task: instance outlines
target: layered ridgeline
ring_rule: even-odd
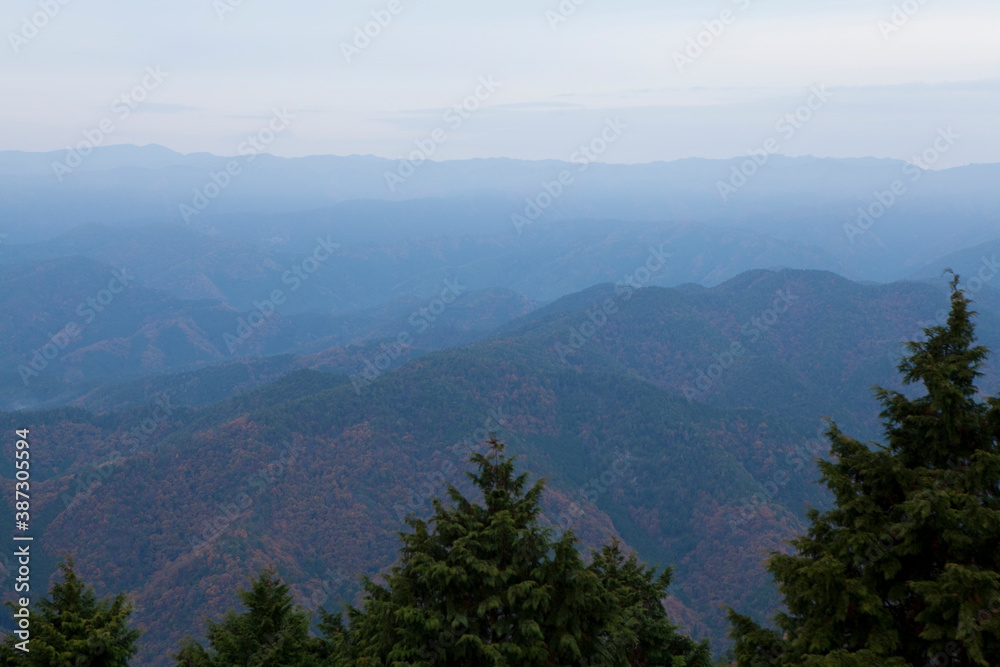
[[[0,298],[3,308],[0,326],[0,404],[7,409],[22,409],[43,405],[64,404],[108,382],[118,383],[141,377],[231,363],[258,368],[259,384],[307,364],[295,361],[259,363],[259,359],[287,353],[322,353],[328,364],[344,359],[344,371],[348,373],[347,354],[331,347],[354,346],[354,356],[374,357],[377,339],[409,331],[412,349],[396,363],[420,352],[469,342],[487,336],[498,326],[534,309],[534,301],[500,288],[474,290],[455,280],[447,309],[438,310],[441,288],[428,295],[408,293],[374,308],[331,314],[286,311],[284,307],[296,292],[276,279],[248,311],[215,299],[186,299],[142,283],[132,269],[75,256],[13,265],[0,265],[0,280],[9,287]],[[364,368],[363,360],[350,362]]]
[[[642,260],[652,246],[671,257],[653,278],[653,285],[674,285],[686,282],[716,284],[750,269],[783,266],[840,271],[837,261],[822,249],[779,240],[765,233],[679,221],[576,220],[558,223],[541,219],[525,229],[464,222],[468,229],[438,230],[432,222],[450,216],[479,223],[484,213],[471,204],[459,208],[432,201],[401,204],[347,203],[335,209],[295,213],[258,223],[246,219],[225,234],[212,233],[193,227],[168,223],[114,226],[86,224],[40,242],[18,244],[7,239],[0,247],[0,264],[34,264],[81,256],[117,269],[127,267],[141,286],[162,290],[182,299],[217,299],[245,312],[279,288],[287,294],[279,310],[286,315],[317,311],[339,313],[380,306],[400,296],[441,287],[444,279],[456,279],[473,290],[502,287],[546,302],[604,281],[616,280]]]
[[[408,236],[449,237],[529,230],[542,221],[607,220],[694,222],[768,235],[781,243],[812,248],[809,257],[745,266],[741,270],[781,265],[805,268],[834,268],[815,259],[832,256],[850,277],[894,281],[941,254],[995,238],[1000,196],[995,187],[1000,165],[990,164],[926,171],[913,166],[922,160],[792,158],[770,154],[763,165],[748,157],[725,160],[692,159],[631,165],[595,163],[580,153],[571,162],[488,159],[422,163],[398,183],[404,163],[370,156],[318,156],[288,159],[254,153],[235,157],[241,172],[232,178],[224,172],[234,158],[203,154],[182,155],[158,146],[109,146],[97,148],[84,159],[65,151],[49,153],[0,152],[0,216],[11,244],[46,239],[88,221],[133,225],[137,219],[215,231],[239,239],[277,239],[280,244],[322,222],[324,235],[339,221],[355,223],[355,238],[386,240]],[[946,127],[925,137],[951,147],[959,136]]]
[[[539,221],[519,233],[486,225],[459,235],[453,230],[435,236],[432,222],[442,203],[382,203],[384,219],[361,204],[343,205],[343,211],[303,213],[240,227],[227,236],[169,224],[109,226],[85,225],[42,243],[18,244],[0,238],[0,281],[9,286],[0,296],[0,407],[20,409],[64,403],[104,383],[280,354],[324,353],[331,371],[357,373],[334,348],[358,347],[370,375],[380,338],[407,341],[407,354],[393,353],[378,373],[425,351],[469,343],[539,306],[598,283],[631,280],[637,285],[664,286],[697,283],[713,287],[754,267],[803,266],[849,273],[848,266],[823,250],[753,231],[668,222]],[[948,265],[968,277],[968,288],[978,301],[995,309],[1000,305],[995,241],[936,260],[917,276],[933,279]],[[451,213],[464,219],[475,218],[474,207]]]
[[[447,481],[462,487],[463,461],[495,430],[534,477],[550,480],[542,504],[545,521],[573,528],[594,548],[617,536],[649,562],[675,566],[671,614],[699,637],[708,635],[719,645],[727,632],[721,604],[763,617],[774,610],[777,597],[761,562],[763,553],[800,531],[805,506],[827,507],[811,457],[826,452],[820,416],[830,415],[847,431],[876,434],[877,416],[867,388],[875,382],[893,386],[900,345],[948,304],[946,292],[922,285],[861,286],[823,272],[752,272],[716,288],[632,289],[625,281],[566,297],[471,345],[431,353],[359,383],[357,371],[335,375],[304,368],[256,389],[227,398],[226,381],[235,375],[252,387],[256,365],[229,366],[102,389],[80,399],[81,407],[4,416],[5,429],[30,425],[39,450],[33,463],[41,573],[66,551],[73,554],[82,576],[103,592],[128,591],[138,603],[142,664],[160,664],[184,634],[199,635],[203,615],[214,616],[234,604],[233,591],[272,563],[300,600],[313,607],[355,599],[358,572],[377,572],[393,562],[403,518],[409,511],[425,516]],[[984,344],[997,348],[996,315],[986,310],[979,320]],[[258,382],[301,360],[279,359],[256,375]],[[319,354],[304,363],[330,368],[330,358]],[[146,406],[108,412],[108,406],[128,403]],[[992,370],[983,383],[997,382]]]

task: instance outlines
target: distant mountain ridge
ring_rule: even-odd
[[[0,152],[0,218],[7,220],[10,244],[48,238],[85,222],[119,224],[140,221],[183,224],[236,236],[248,217],[281,216],[288,218],[351,201],[395,201],[409,210],[423,200],[437,200],[447,216],[436,215],[416,233],[427,236],[430,229],[450,229],[450,234],[516,232],[515,215],[527,221],[614,220],[700,224],[748,230],[831,253],[849,278],[887,281],[900,278],[939,255],[996,238],[1000,204],[1000,165],[978,165],[923,172],[900,161],[870,158],[842,159],[772,156],[734,192],[722,197],[718,184],[731,181],[747,159],[717,160],[692,159],[634,165],[495,159],[424,163],[394,192],[384,177],[398,167],[394,161],[369,156],[281,158],[268,155],[236,156],[239,174],[224,175],[233,158],[203,154],[181,155],[160,147],[111,146],[98,148],[59,183],[50,166],[60,155]],[[571,178],[553,198],[545,188],[554,189],[562,173]],[[182,214],[182,205],[190,207],[200,191],[204,206]],[[885,196],[898,181],[902,195]],[[863,218],[871,208],[875,218]]]

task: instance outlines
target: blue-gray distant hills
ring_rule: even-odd
[[[926,172],[900,161],[884,159],[829,159],[771,156],[764,165],[748,165],[749,157],[726,160],[691,159],[635,165],[487,159],[423,163],[391,190],[386,174],[400,174],[400,162],[369,156],[281,158],[261,154],[224,157],[201,154],[182,155],[159,146],[121,146],[98,147],[70,172],[56,174],[53,163],[66,164],[67,151],[44,153],[0,152],[0,213],[8,243],[38,241],[88,222],[101,224],[168,223],[249,240],[283,239],[301,225],[343,229],[342,238],[365,242],[446,236],[521,235],[540,226],[577,220],[707,226],[765,235],[793,256],[770,265],[748,262],[739,269],[785,266],[830,269],[854,279],[885,281],[901,278],[944,254],[1000,237],[1000,164],[976,165]],[[807,248],[799,263],[793,257]]]
[[[909,342],[947,317],[949,268],[975,303],[979,340],[993,351],[979,384],[989,394],[1000,390],[1000,194],[1000,164],[928,171],[894,160],[769,157],[763,165],[744,158],[626,165],[492,159],[428,163],[409,170],[382,158],[183,155],[158,146],[110,146],[67,162],[67,153],[0,152],[0,421],[8,432],[29,425],[39,452],[32,454],[38,580],[46,581],[59,557],[71,550],[82,576],[100,591],[126,591],[137,603],[141,664],[166,665],[180,638],[235,604],[232,591],[267,564],[275,565],[298,599],[335,606],[355,598],[359,573],[375,574],[391,565],[406,513],[426,514],[445,481],[459,483],[468,447],[496,429],[532,477],[548,478],[544,521],[574,528],[589,547],[616,536],[645,560],[675,567],[670,616],[719,650],[726,645],[723,604],[763,617],[775,612],[779,597],[762,565],[763,554],[804,529],[803,511],[828,504],[813,458],[825,453],[824,416],[865,441],[882,437],[872,384],[902,389],[895,367]],[[278,469],[264,492],[248,491],[247,479]],[[0,553],[0,580],[16,566]]]

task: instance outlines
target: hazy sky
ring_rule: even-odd
[[[607,120],[619,119],[628,129],[601,157],[613,163],[743,155],[773,138],[784,155],[911,157],[932,146],[939,129],[949,128],[958,138],[933,168],[1000,160],[1000,5],[996,0],[853,1],[844,0],[721,0],[713,2],[578,0],[557,0],[452,1],[178,0],[5,0],[0,18],[6,42],[0,49],[1,149],[58,150],[77,143],[102,125],[113,128],[99,143],[158,143],[182,152],[236,153],[240,143],[266,126],[274,109],[286,109],[296,117],[266,148],[277,155],[372,154],[396,159],[440,128],[433,159],[492,157],[569,159],[578,146],[598,137]],[[386,26],[370,25],[371,43],[346,57],[343,50],[373,18],[379,12]],[[144,81],[148,88],[138,90],[127,118],[119,99]],[[444,112],[467,99],[465,117]],[[167,73],[159,84],[146,73],[148,67]],[[478,82],[482,78],[500,83],[492,92]],[[798,110],[799,120],[778,121]],[[810,98],[813,86],[827,94]]]

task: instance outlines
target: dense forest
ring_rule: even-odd
[[[780,598],[780,610],[773,619],[752,618],[736,608],[728,611],[732,650],[713,659],[720,665],[996,665],[1000,657],[1000,397],[985,397],[977,382],[990,351],[977,344],[970,301],[955,282],[946,322],[926,328],[926,340],[910,343],[898,367],[903,386],[918,385],[923,393],[877,389],[886,444],[864,444],[830,422],[826,434],[832,444],[829,456],[819,461],[820,479],[834,500],[828,510],[809,509],[806,531],[767,558]],[[660,665],[677,667],[714,664],[707,641],[696,642],[680,631],[663,604],[674,570],[649,567],[614,538],[597,549],[586,549],[574,531],[543,519],[544,478],[529,484],[529,472],[517,473],[517,458],[494,436],[480,450],[472,447],[465,484],[444,483],[427,520],[409,513],[394,566],[374,577],[363,577],[359,604],[312,612],[304,608],[280,575],[280,566],[267,568],[227,592],[234,608],[220,618],[206,620],[203,640],[186,637],[175,645],[172,661],[187,667],[245,665],[307,666],[332,665]],[[2,648],[6,665],[126,665],[136,653],[140,632],[129,620],[133,606],[123,593],[102,599],[80,578],[68,553],[58,578],[31,618],[30,652],[11,634]],[[281,469],[298,454],[292,443],[278,461]]]
[[[0,160],[0,505],[9,547],[0,550],[0,667],[1000,667],[1000,158],[997,0],[969,2],[699,2],[554,0],[303,2],[7,0]]]

